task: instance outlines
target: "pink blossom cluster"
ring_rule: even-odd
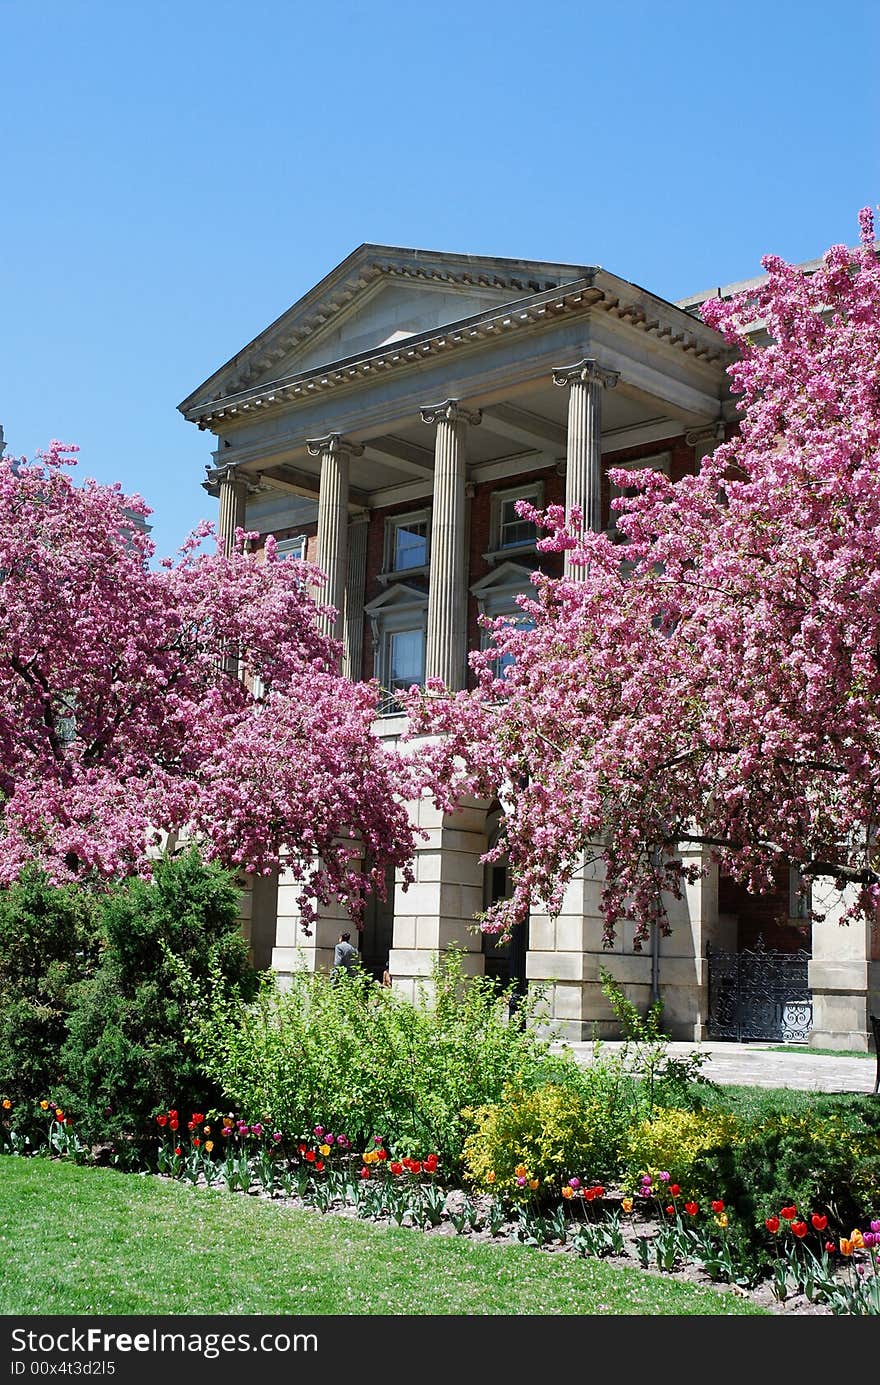
[[[679,896],[685,880],[699,878],[708,852],[725,872],[752,890],[766,890],[790,861],[800,865],[806,878],[824,877],[832,893],[850,886],[843,917],[874,918],[880,897],[877,827],[880,796],[880,279],[871,212],[863,211],[859,247],[833,246],[812,274],[767,256],[763,285],[730,301],[709,300],[702,315],[738,349],[729,373],[740,411],[737,430],[691,475],[675,482],[655,471],[609,473],[629,494],[615,502],[621,542],[599,532],[582,537],[558,506],[541,515],[521,503],[520,513],[546,526],[545,551],[571,550],[580,581],[533,575],[534,594],[519,601],[533,628],[491,620],[492,646],[471,656],[477,688],[449,696],[438,684],[407,696],[414,734],[443,734],[424,756],[426,786],[449,812],[462,795],[501,799],[507,810],[504,836],[485,859],[509,858],[514,885],[512,897],[489,908],[483,929],[505,935],[538,904],[556,914],[570,879],[591,859],[603,869],[605,937],[609,945],[621,918],[634,921],[637,949],[655,924],[669,932],[664,895]],[[499,652],[514,657],[503,678],[496,678]]]
[[[339,646],[321,632],[311,591],[324,576],[306,564],[279,561],[271,540],[261,555],[249,548],[242,533],[232,556],[201,551],[212,527],[202,524],[174,559],[152,568],[153,544],[132,517],[150,514],[142,499],[91,481],[76,486],[69,472],[75,449],[56,443],[32,462],[5,458],[0,463],[0,882],[12,881],[28,861],[41,863],[53,880],[109,879],[135,871],[147,873],[160,832],[185,832],[202,840],[205,854],[251,873],[288,866],[303,887],[302,912],[307,930],[319,903],[343,896],[358,920],[368,893],[382,890],[388,865],[408,870],[414,844],[404,802],[409,785],[407,764],[372,734],[379,693],[375,684],[351,684],[337,672]]]

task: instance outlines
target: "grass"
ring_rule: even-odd
[[[838,1050],[827,1048],[814,1047],[802,1044],[798,1045],[789,1045],[784,1044],[764,1047],[758,1051],[789,1053],[796,1053],[802,1055],[822,1055],[843,1058],[857,1058],[875,1060],[875,1054],[861,1051],[845,1050]]]
[[[647,1315],[652,1316],[763,1315],[763,1310],[733,1295],[642,1272],[520,1246],[491,1245],[400,1228],[385,1228],[339,1215],[323,1216],[213,1189],[194,1189],[151,1176],[80,1167],[56,1160],[0,1156],[0,1215],[0,1314],[208,1315]]]
[[[758,1121],[780,1115],[838,1115],[847,1128],[880,1131],[880,1101],[873,1095],[862,1093],[827,1093],[785,1088],[763,1088],[727,1084],[714,1090],[706,1089],[702,1095],[709,1109],[729,1111],[745,1119]]]

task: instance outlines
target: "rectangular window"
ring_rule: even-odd
[[[388,635],[388,674],[387,685],[391,691],[407,689],[414,684],[421,684],[424,678],[425,633],[422,628],[393,631]]]
[[[307,547],[307,536],[303,535],[278,541],[276,545],[277,556],[281,559],[290,559],[305,560]]]
[[[426,569],[429,561],[430,521],[427,510],[403,516],[396,516],[386,522],[385,573],[409,572]]]
[[[485,555],[491,562],[502,554],[534,549],[538,536],[536,526],[531,522],[520,517],[516,510],[517,501],[526,500],[540,509],[543,504],[543,487],[540,482],[492,493],[489,545],[489,553]]]
[[[522,519],[516,512],[516,499],[507,499],[502,501],[500,512],[499,537],[498,548],[503,549],[535,543],[537,535],[536,527],[532,522]]]

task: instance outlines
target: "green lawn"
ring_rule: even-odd
[[[807,1045],[780,1044],[782,1045],[769,1045],[760,1051],[791,1053],[810,1056],[816,1054],[844,1058],[858,1058],[875,1060],[875,1054],[860,1051],[848,1050],[836,1050],[828,1048],[818,1048]]]
[[[0,1157],[0,1310],[1,1314],[472,1315],[755,1315],[762,1310],[733,1296],[642,1272],[520,1246],[496,1246],[400,1228],[384,1228],[348,1217],[293,1210],[258,1199],[166,1182],[155,1177],[84,1168],[55,1160]]]
[[[713,1091],[707,1089],[703,1096],[709,1109],[730,1111],[746,1120],[756,1121],[782,1115],[808,1115],[838,1116],[848,1128],[859,1130],[880,1130],[880,1101],[873,1095],[862,1093],[823,1093],[805,1090],[784,1088],[764,1088],[726,1084]]]

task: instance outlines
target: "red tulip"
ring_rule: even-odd
[[[305,1160],[313,1164],[316,1160],[316,1155],[315,1151],[311,1150],[307,1150],[305,1154]]]
[[[389,1166],[392,1175],[397,1176],[401,1175],[403,1171],[403,1164],[395,1161],[390,1163]]]
[[[679,1184],[672,1184],[669,1190],[672,1197],[676,1197],[679,1195],[681,1190]]]
[[[803,1238],[807,1234],[808,1228],[806,1221],[793,1221],[791,1224],[791,1229],[794,1235],[799,1238]]]
[[[825,1251],[829,1253],[834,1253],[836,1248],[833,1241],[826,1241],[825,1246]]]
[[[827,1216],[814,1213],[811,1217],[811,1222],[814,1229],[818,1231],[823,1231],[826,1229],[828,1220]]]
[[[796,1205],[792,1204],[781,1209],[780,1213],[781,1217],[789,1221],[793,1221],[797,1215],[797,1210]]]
[[[665,1210],[668,1216],[674,1216],[675,1212],[675,1209],[673,1205],[668,1205]]]
[[[363,1179],[369,1179],[370,1175],[370,1171],[367,1166],[363,1166],[360,1171],[360,1177]]]
[[[323,1160],[317,1160],[315,1163],[315,1171],[320,1172],[324,1169],[325,1165]]]
[[[780,1224],[779,1218],[776,1216],[771,1216],[765,1220],[765,1227],[773,1234],[778,1232]]]
[[[164,1115],[158,1115],[156,1119],[160,1127],[164,1127],[167,1123],[168,1117]]]
[[[717,1199],[711,1202],[711,1208],[714,1213],[719,1214],[724,1210],[725,1204],[723,1200]]]
[[[698,1212],[698,1203],[691,1201],[685,1204],[685,1211],[691,1216],[696,1216]]]

